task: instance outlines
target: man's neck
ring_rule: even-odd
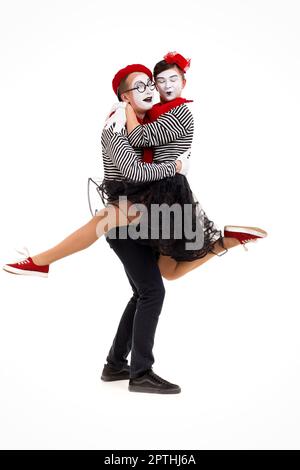
[[[139,119],[144,120],[145,114],[147,113],[141,112],[136,112],[136,115]]]

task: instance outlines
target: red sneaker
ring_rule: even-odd
[[[49,265],[43,265],[39,266],[35,264],[30,256],[28,251],[26,247],[24,252],[17,250],[20,253],[24,255],[28,255],[28,257],[15,263],[11,264],[7,264],[2,267],[4,270],[10,273],[17,274],[30,275],[34,275],[42,277],[48,277]]]
[[[224,226],[224,237],[232,237],[238,239],[243,246],[246,251],[249,251],[245,245],[248,242],[256,242],[259,238],[263,238],[267,236],[267,232],[259,228],[255,227],[233,226]]]

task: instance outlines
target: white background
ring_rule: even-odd
[[[250,247],[248,253],[240,246],[176,281],[165,281],[166,296],[155,339],[155,372],[182,387],[182,394],[170,396],[130,393],[127,382],[103,383],[99,377],[121,315],[132,293],[120,262],[103,237],[87,250],[52,264],[48,278],[13,276],[1,270],[0,359],[0,446],[5,449],[300,449],[299,308],[299,196],[298,192],[300,63],[299,2],[284,0],[177,1],[27,0],[1,0],[0,22],[1,60],[0,150],[1,156],[0,188],[1,214],[0,264],[19,259],[13,248],[27,246],[32,256],[51,247],[90,219],[86,191],[87,177],[102,174],[100,135],[104,120],[115,99],[111,86],[113,75],[126,64],[141,62],[152,68],[166,52],[175,50],[192,59],[184,96],[194,100],[196,128],[189,183],[211,219],[221,228],[226,224],[260,226],[270,235]]]

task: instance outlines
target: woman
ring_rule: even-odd
[[[214,255],[220,256],[220,252],[226,253],[228,249],[241,243],[246,248],[244,244],[248,241],[263,237],[268,234],[261,229],[254,227],[225,226],[224,239],[221,233],[207,216],[194,196],[184,175],[178,173],[173,177],[166,178],[146,185],[137,186],[134,192],[130,183],[127,188],[114,181],[101,184],[102,195],[109,200],[115,195],[120,193],[129,195],[130,201],[137,203],[142,202],[148,209],[148,216],[152,206],[166,202],[170,207],[177,204],[181,207],[188,205],[192,207],[192,213],[191,222],[194,230],[195,226],[200,225],[203,236],[203,243],[200,248],[187,250],[186,245],[190,240],[184,235],[178,240],[175,235],[176,224],[171,219],[171,233],[169,237],[164,239],[162,235],[162,226],[159,227],[159,238],[151,238],[152,222],[148,226],[148,239],[138,239],[139,242],[149,244],[154,248],[159,256],[158,262],[162,275],[169,280],[178,278],[207,261]],[[133,147],[154,147],[154,162],[166,162],[178,158],[180,154],[191,147],[193,135],[193,116],[186,103],[190,101],[180,97],[186,82],[184,73],[189,69],[190,61],[174,51],[165,55],[164,60],[157,63],[154,68],[154,79],[161,101],[157,104],[147,113],[149,123],[142,126],[130,104],[131,97],[128,89],[123,98],[127,104],[126,109],[128,140]],[[182,211],[180,225],[184,226],[184,211]],[[115,121],[113,116],[111,122]]]
[[[36,256],[27,258],[17,263],[6,265],[2,268],[9,272],[20,274],[34,274],[47,277],[50,263],[88,247],[104,233],[106,233],[106,227],[111,228],[118,225],[126,225],[137,220],[136,216],[125,218],[121,209],[127,209],[127,202],[125,207],[115,207],[109,204],[89,222],[53,248]],[[205,232],[211,236],[206,237],[206,246],[204,251],[193,253],[189,253],[187,259],[194,259],[187,270],[185,265],[177,262],[179,255],[185,263],[184,253],[182,249],[183,243],[179,243],[180,247],[176,249],[173,239],[168,243],[164,241],[156,247],[157,253],[162,253],[166,256],[159,256],[159,266],[164,276],[169,279],[176,278],[201,264],[220,251],[213,238],[217,231],[211,228],[213,224],[206,217],[205,221],[209,223]],[[178,189],[178,184],[173,182],[174,177],[170,177],[168,183],[157,186],[155,191],[151,188],[153,184],[157,185],[160,182],[137,184],[130,182],[122,185],[121,193],[119,183],[113,181],[109,189],[105,182],[100,186],[103,194],[112,200],[112,194],[119,195],[129,195],[130,203],[148,201],[148,204],[155,201],[152,194],[157,194],[157,188],[160,188],[160,202],[168,200],[168,196],[172,195],[172,191]],[[180,185],[179,203],[192,203],[194,211],[193,217],[195,221],[195,208],[196,204],[193,198],[187,182]],[[248,228],[241,228],[243,233],[231,235],[223,246],[226,250],[242,242],[237,236],[244,238],[250,234]],[[167,97],[174,101],[179,98],[182,87],[178,86],[174,93],[168,89],[165,94],[161,94],[162,102]],[[263,231],[252,234],[253,238],[264,236]],[[171,251],[165,251],[168,244],[172,246]],[[160,92],[160,80],[155,84]],[[142,240],[143,243],[154,243],[150,240]],[[130,120],[131,108],[128,112],[128,120]],[[175,63],[170,62],[170,71]],[[166,164],[162,160],[156,165]],[[162,79],[161,72],[156,79]],[[180,165],[175,168],[180,171]],[[216,252],[210,251],[214,247]],[[123,94],[126,98],[126,89]],[[222,236],[217,237],[222,241]],[[177,151],[176,158],[179,156]],[[168,186],[171,191],[166,189]],[[197,262],[198,264],[191,264]]]

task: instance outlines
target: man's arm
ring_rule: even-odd
[[[181,161],[161,163],[144,163],[139,160],[134,150],[130,145],[126,136],[121,133],[112,133],[111,137],[107,141],[106,150],[107,154],[115,165],[125,177],[134,182],[143,182],[160,180],[166,177],[174,176],[176,172],[181,170]]]
[[[181,105],[174,108],[166,113],[161,115],[157,120],[151,123],[142,125],[138,123],[135,113],[131,106],[127,104],[126,111],[128,138],[130,144],[134,147],[148,147],[164,145],[177,139],[187,134],[194,124],[193,116],[187,105]]]

